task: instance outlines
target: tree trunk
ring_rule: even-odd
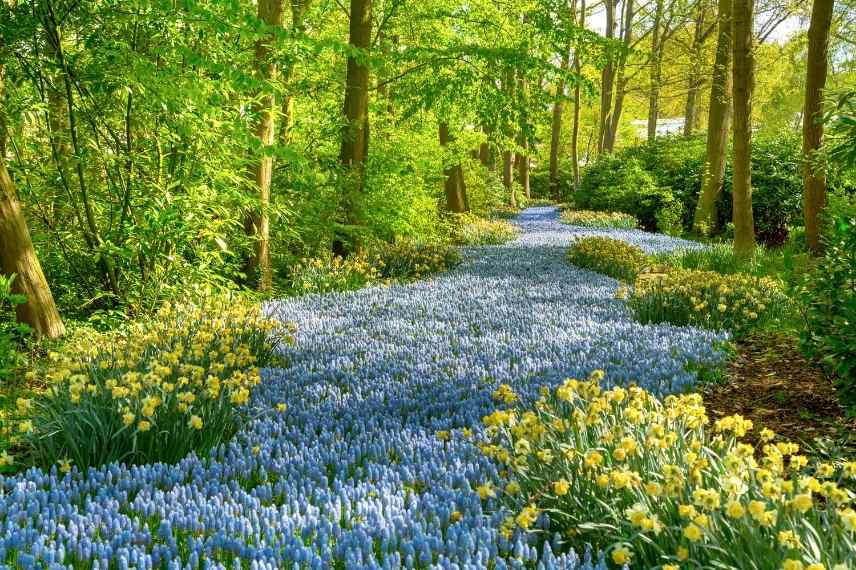
[[[458,213],[466,212],[468,210],[467,205],[466,193],[461,164],[459,163],[445,167],[444,172],[445,178],[444,185],[446,197],[446,205],[448,211]],[[447,123],[444,122],[439,125],[439,138],[441,146],[447,147],[452,140]]]
[[[507,191],[509,191],[510,201],[511,206],[517,208],[517,203],[513,178],[513,155],[511,150],[505,150],[503,153],[503,184]]]
[[[281,112],[282,118],[278,138],[281,144],[288,144],[295,119],[295,101],[294,96],[290,89],[290,85],[296,72],[295,62],[287,62],[283,67],[281,75],[281,83],[285,91],[281,105]],[[302,34],[305,30],[305,15],[310,5],[313,0],[291,0],[290,4],[291,12],[291,26],[290,30],[292,34]]]
[[[633,0],[625,0],[625,11],[623,19],[623,27],[622,34],[624,46],[626,50],[619,59],[616,74],[615,102],[607,122],[607,131],[604,143],[604,151],[610,153],[614,151],[615,146],[617,139],[617,133],[623,108],[623,101],[625,96],[627,84],[627,80],[625,73],[627,58],[627,54],[631,48],[632,36],[632,26],[634,15],[634,5]]]
[[[516,156],[516,161],[518,172],[518,176],[524,195],[528,199],[531,197],[530,192],[529,160],[528,151],[528,140],[526,136],[521,133],[520,145],[524,150]]]
[[[564,80],[559,80],[556,89],[555,95],[556,99],[553,106],[551,130],[550,156],[549,163],[549,187],[551,196],[557,199],[560,194],[559,165],[559,150],[561,135],[563,110],[564,108],[565,86]],[[563,55],[562,66],[562,71],[566,70],[569,64],[570,54],[569,50]]]
[[[579,157],[579,128],[580,122],[581,100],[580,82],[578,80],[575,85],[574,94],[574,113],[572,130],[571,153],[571,158],[574,181],[574,192],[578,189],[580,182]],[[581,29],[585,28],[586,0],[581,0],[581,7],[579,25]],[[574,50],[574,68],[577,75],[579,76],[581,72],[581,67],[578,49]]]
[[[604,144],[608,128],[608,121],[612,105],[614,74],[613,61],[611,54],[608,58],[601,75],[601,91],[600,114],[597,149],[599,153],[604,151]],[[605,0],[606,20],[606,24],[605,35],[607,39],[614,39],[616,0]]]
[[[731,41],[732,23],[732,0],[718,0],[718,32],[716,53],[711,83],[705,165],[701,192],[694,216],[693,228],[696,233],[703,235],[713,230],[717,221],[717,203],[722,187],[726,163],[726,152],[731,112],[731,63],[732,45]]]
[[[734,48],[733,79],[734,126],[733,195],[734,249],[736,256],[746,259],[752,256],[755,244],[751,180],[751,111],[754,82],[752,41],[753,35],[753,0],[733,0],[733,44]]]
[[[821,233],[822,213],[826,205],[826,175],[825,168],[816,155],[823,143],[822,99],[827,77],[829,37],[834,0],[814,0],[808,36],[807,72],[806,79],[805,104],[803,116],[804,200],[804,214],[807,245],[812,253],[818,255],[822,253]]]
[[[704,28],[705,24],[705,14],[706,2],[702,0],[697,0],[697,10],[694,25],[693,41],[691,50],[694,60],[691,64],[688,74],[688,80],[687,93],[684,116],[685,118],[683,132],[684,136],[691,136],[696,128],[698,121],[698,101],[700,92],[703,85],[703,78],[700,73],[698,63],[703,61],[703,48],[706,37]]]
[[[656,0],[654,19],[652,31],[652,40],[650,70],[649,103],[647,126],[647,135],[648,141],[654,141],[656,137],[656,132],[659,110],[659,94],[662,71],[662,64],[661,43],[660,38],[664,4],[664,0]]]
[[[65,329],[33,246],[26,221],[17,201],[13,184],[6,167],[4,158],[0,156],[0,272],[6,275],[16,275],[13,285],[13,292],[26,296],[27,301],[16,307],[17,320],[30,326],[37,337],[55,338],[64,335]]]
[[[253,178],[258,194],[258,207],[247,220],[246,227],[248,234],[255,239],[254,250],[247,262],[246,269],[247,276],[252,280],[256,280],[259,291],[268,292],[272,287],[272,273],[270,261],[270,227],[269,212],[273,164],[273,158],[269,151],[275,140],[275,98],[270,85],[277,80],[278,72],[276,64],[272,59],[273,45],[276,36],[272,32],[257,40],[255,46],[255,69],[258,79],[265,84],[262,95],[255,107],[256,122],[254,132],[260,143],[259,155],[253,169]],[[258,0],[258,18],[269,28],[282,26],[282,0]]]
[[[345,224],[355,225],[357,221],[355,198],[363,189],[363,178],[365,161],[367,157],[369,132],[368,117],[368,95],[369,73],[367,65],[355,56],[349,56],[347,62],[347,71],[343,112],[347,124],[342,132],[340,160],[345,172],[344,194],[342,201],[345,212]],[[368,52],[371,43],[372,18],[371,14],[372,0],[350,0],[350,15],[349,43],[352,47]],[[351,251],[359,249],[359,243],[355,236],[337,235],[333,244],[333,250],[336,255],[344,256]]]

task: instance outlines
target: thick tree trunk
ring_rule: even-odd
[[[354,200],[355,195],[362,192],[364,167],[368,152],[369,127],[368,122],[368,93],[369,73],[367,65],[353,55],[347,59],[347,71],[343,112],[347,124],[343,130],[340,154],[340,160],[345,172],[344,196],[342,197],[346,224],[353,225],[357,223]],[[372,18],[371,14],[372,0],[350,0],[350,19],[349,42],[352,47],[367,51],[371,44]],[[334,239],[333,250],[336,255],[343,256],[353,250],[359,249],[359,243],[355,236],[347,237],[340,235]]]
[[[626,51],[619,59],[616,73],[615,102],[607,123],[607,131],[604,143],[605,152],[614,152],[620,120],[623,109],[623,103],[627,86],[627,80],[625,73],[627,58],[627,54],[631,48],[632,36],[632,27],[634,15],[634,5],[633,0],[625,0],[625,12],[623,18],[622,38]]]
[[[733,195],[734,249],[736,255],[741,258],[750,258],[754,251],[755,243],[751,180],[751,113],[754,82],[754,64],[752,40],[753,36],[753,0],[733,0],[733,44],[734,48],[733,81],[734,124]]]
[[[804,214],[807,245],[814,255],[822,253],[821,233],[822,213],[826,205],[826,174],[824,165],[820,163],[816,154],[823,142],[823,125],[820,121],[822,114],[822,99],[827,77],[829,50],[829,36],[834,0],[814,0],[808,36],[807,72],[806,79],[805,103],[803,119],[804,191]]]
[[[521,132],[520,145],[524,150],[516,155],[516,162],[518,173],[518,178],[523,191],[524,196],[528,199],[531,197],[530,192],[530,175],[528,149],[528,140]]]
[[[273,167],[273,158],[268,150],[275,142],[275,98],[270,85],[277,80],[278,74],[276,63],[272,61],[274,34],[270,33],[255,42],[255,64],[257,77],[264,83],[263,92],[254,110],[257,118],[254,130],[260,144],[259,155],[253,168],[253,178],[258,194],[258,207],[251,215],[246,224],[247,233],[255,239],[254,250],[247,262],[246,272],[250,279],[255,280],[260,291],[269,292],[272,287],[272,273],[270,259],[270,223],[268,210],[270,205],[271,187]],[[282,0],[259,0],[258,5],[258,18],[269,28],[282,26]]]
[[[597,148],[599,153],[604,151],[604,145],[608,129],[610,112],[612,107],[614,75],[614,66],[612,57],[610,56],[607,61],[601,75],[601,92],[600,113]],[[616,0],[605,0],[606,20],[606,24],[605,35],[607,39],[613,39],[615,30],[615,20]]]
[[[662,74],[661,25],[663,14],[664,0],[656,0],[654,19],[652,30],[652,40],[650,70],[649,99],[649,104],[647,124],[647,135],[648,141],[653,141],[656,137],[656,130],[659,112],[659,94]]]
[[[730,122],[731,102],[732,7],[731,0],[718,0],[718,32],[716,53],[711,83],[705,166],[700,197],[695,211],[693,226],[695,233],[705,234],[713,230],[717,221],[717,203],[722,187],[726,163],[726,151]]]
[[[461,165],[458,163],[454,165],[448,166],[444,169],[445,180],[444,183],[447,210],[451,212],[460,213],[468,211],[467,204],[466,193]],[[448,124],[444,122],[439,125],[439,138],[441,146],[446,147],[452,140],[449,131]]]
[[[549,172],[550,194],[553,198],[558,198],[560,193],[559,166],[559,149],[561,138],[562,121],[564,106],[565,88],[565,84],[564,80],[560,80],[557,85],[555,95],[556,99],[553,106],[551,129],[550,156],[549,161]],[[563,56],[562,65],[562,71],[568,68],[570,57],[569,49]]]
[[[578,190],[580,183],[579,156],[579,132],[581,105],[581,94],[579,81],[575,83],[574,96],[574,113],[572,130],[571,153],[571,158],[574,180],[574,191]],[[586,1],[581,0],[581,7],[579,25],[581,29],[585,29]],[[581,65],[578,50],[575,49],[574,56],[574,70],[578,76],[581,72]]]
[[[27,302],[16,307],[17,320],[30,326],[37,337],[55,338],[63,335],[65,330],[32,243],[26,221],[17,200],[13,184],[6,167],[4,158],[0,156],[0,272],[6,275],[16,275],[13,285],[13,292],[26,296]]]

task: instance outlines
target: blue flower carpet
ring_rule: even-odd
[[[724,335],[692,328],[635,324],[623,301],[615,298],[616,280],[568,265],[564,257],[568,243],[580,235],[603,234],[633,243],[652,253],[693,245],[667,236],[628,230],[592,230],[563,225],[554,208],[529,208],[517,218],[522,235],[507,245],[465,249],[465,262],[452,271],[416,283],[370,288],[351,293],[302,296],[268,304],[271,315],[297,325],[296,343],[283,349],[283,368],[267,370],[250,403],[251,423],[230,443],[201,458],[191,455],[176,465],[108,466],[85,473],[31,470],[0,482],[0,562],[23,568],[114,568],[475,569],[592,570],[607,566],[591,553],[569,551],[558,537],[517,536],[507,541],[498,532],[504,514],[495,498],[482,499],[476,488],[497,477],[497,467],[475,447],[482,417],[496,408],[490,394],[503,382],[526,398],[535,398],[539,387],[604,369],[608,383],[635,382],[660,394],[690,389],[695,378],[688,364],[714,364],[723,357],[714,346]]]

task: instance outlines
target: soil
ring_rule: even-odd
[[[769,428],[785,439],[802,443],[805,447],[822,455],[829,453],[856,456],[856,417],[848,418],[838,402],[832,380],[819,365],[809,360],[802,354],[794,337],[767,334],[744,339],[736,342],[736,354],[728,367],[724,382],[710,385],[703,392],[705,403],[712,420],[732,414],[740,414],[754,422],[755,428],[751,433],[756,436],[763,427]]]

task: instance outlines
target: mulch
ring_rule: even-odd
[[[806,358],[801,352],[794,338],[779,334],[748,337],[736,343],[736,355],[728,367],[725,383],[709,385],[703,392],[705,403],[712,420],[732,414],[740,414],[754,422],[755,428],[752,433],[757,435],[761,428],[767,427],[786,439],[803,443],[810,449],[832,445],[848,455],[856,456],[856,418],[848,418],[838,403],[832,381],[820,366]]]

